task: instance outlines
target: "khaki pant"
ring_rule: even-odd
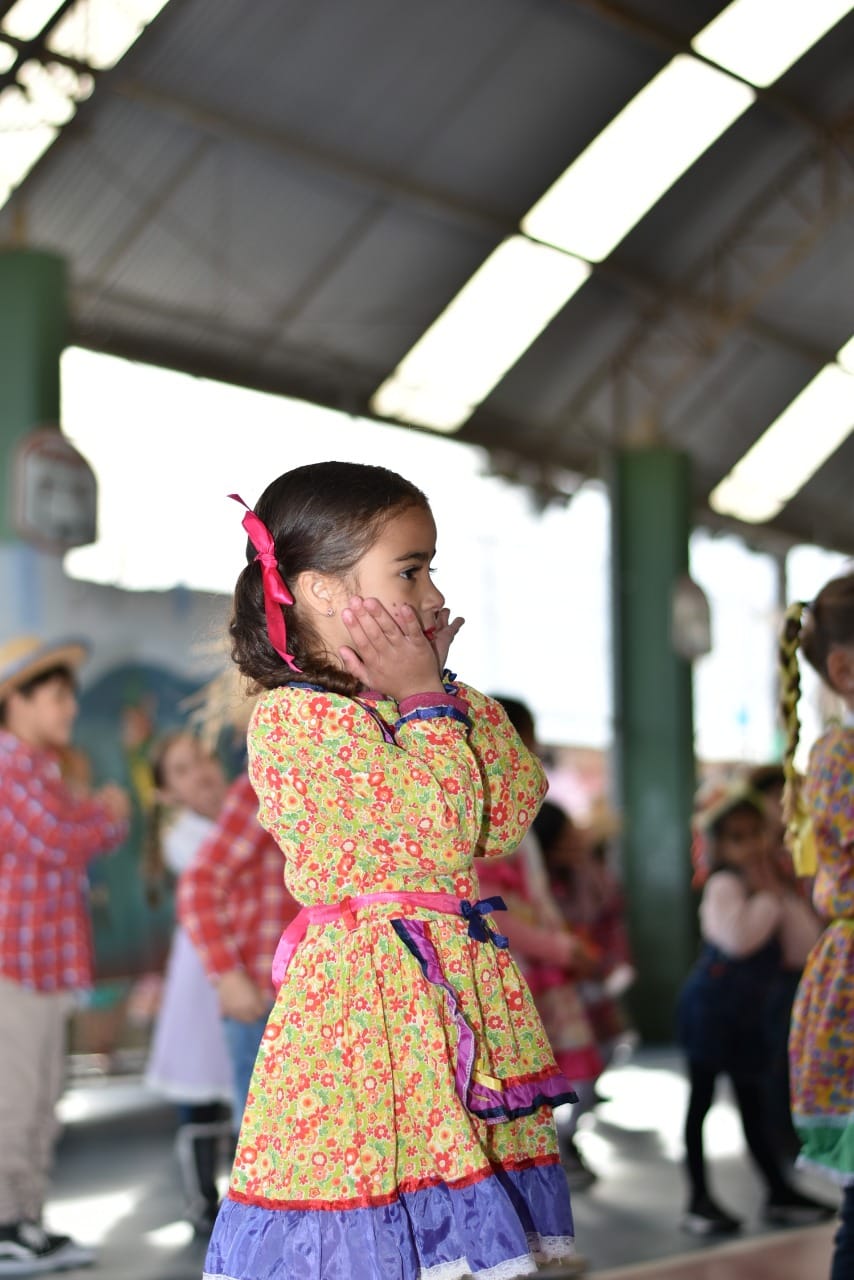
[[[46,1193],[58,1125],[55,1113],[64,1078],[67,1019],[72,1006],[68,993],[40,993],[0,977],[0,1226],[25,1219],[39,1221]]]

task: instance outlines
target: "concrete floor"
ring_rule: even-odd
[[[706,1126],[715,1189],[721,1201],[745,1218],[744,1244],[710,1245],[696,1242],[678,1230],[684,1190],[679,1163],[686,1088],[674,1053],[641,1051],[630,1062],[605,1074],[599,1089],[609,1097],[579,1135],[579,1147],[600,1176],[589,1190],[573,1193],[578,1246],[594,1275],[689,1280],[825,1280],[834,1227],[772,1234],[759,1221],[763,1190],[745,1161],[739,1122],[726,1096],[715,1105]],[[68,1280],[199,1280],[204,1250],[182,1218],[182,1196],[172,1150],[173,1112],[144,1091],[135,1077],[77,1079],[60,1104],[65,1126],[47,1218],[50,1229],[68,1232],[100,1249],[98,1269],[64,1273]],[[801,1185],[835,1204],[839,1196],[828,1184],[801,1181]]]

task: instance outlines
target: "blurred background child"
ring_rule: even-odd
[[[508,916],[501,923],[528,983],[557,1061],[577,1092],[576,1103],[559,1108],[556,1114],[561,1160],[572,1189],[582,1190],[597,1178],[575,1143],[579,1117],[593,1106],[596,1098],[595,1084],[604,1064],[581,992],[582,981],[598,971],[599,959],[588,940],[568,923],[553,892],[545,849],[569,819],[561,808],[546,800],[516,853],[498,862],[482,863],[478,872],[483,894],[499,894],[508,905]],[[534,719],[526,703],[500,694],[497,699],[528,750],[538,752]]]
[[[149,1086],[178,1104],[179,1119],[176,1150],[186,1197],[188,1215],[199,1234],[211,1230],[219,1203],[216,1178],[219,1143],[230,1130],[226,1120],[231,1093],[231,1068],[216,995],[187,931],[178,923],[174,933],[145,1079]],[[213,829],[226,795],[226,778],[219,763],[190,732],[178,731],[163,738],[150,754],[155,795],[145,873],[152,894],[159,891],[167,874],[179,879]]]
[[[272,975],[273,958],[281,935],[300,908],[285,886],[282,851],[258,820],[258,800],[245,771],[231,784],[220,816],[181,879],[178,893],[178,914],[215,989],[231,1064],[233,1097],[232,1118],[235,1133],[239,1129],[258,1049],[275,996]]]
[[[580,984],[580,991],[604,1064],[611,1063],[618,1046],[632,1042],[631,1027],[620,998],[633,984],[635,977],[626,923],[623,892],[619,880],[607,862],[607,839],[617,831],[616,817],[603,809],[596,811],[586,827],[578,827],[569,814],[547,802],[534,822],[534,829],[539,839],[552,894],[563,919],[586,944],[591,963]]]
[[[61,760],[67,756],[77,712],[76,671],[89,653],[86,646],[74,640],[45,644],[34,637],[19,637],[0,646],[0,846],[3,856],[0,884],[0,1273],[26,1275],[92,1263],[94,1254],[68,1237],[45,1231],[41,1220],[57,1135],[56,1107],[64,1080],[67,1021],[77,998],[92,987],[92,945],[85,870],[90,860],[117,847],[128,833],[129,800],[125,792],[111,783],[88,795],[88,780],[70,788],[61,775]]]
[[[834,1212],[799,1192],[790,1182],[771,1140],[762,1096],[769,1055],[764,1020],[769,993],[782,965],[781,932],[786,914],[802,905],[799,896],[784,886],[772,860],[762,800],[741,783],[713,787],[701,795],[695,819],[694,859],[702,895],[700,906],[701,953],[681,992],[677,1012],[679,1038],[687,1058],[690,1092],[685,1131],[689,1202],[681,1225],[694,1235],[723,1235],[738,1231],[742,1222],[715,1202],[708,1187],[702,1128],[713,1101],[717,1078],[725,1073],[731,1081],[749,1152],[766,1186],[765,1219],[771,1223],[796,1225],[819,1221]]]

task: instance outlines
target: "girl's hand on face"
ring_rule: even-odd
[[[353,597],[340,615],[354,645],[338,649],[345,669],[365,687],[386,693],[397,701],[417,693],[444,692],[435,649],[422,630],[417,614],[408,604],[401,605],[395,618],[376,598]]]
[[[783,886],[779,875],[770,856],[762,855],[751,861],[746,869],[745,875],[748,885],[752,892],[766,892],[777,893],[781,892]]]
[[[454,639],[464,624],[464,618],[457,618],[450,622],[450,611],[445,607],[437,613],[435,625],[428,634],[437,656],[440,673],[445,668],[450,647]]]

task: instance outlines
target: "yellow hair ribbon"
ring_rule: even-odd
[[[128,770],[132,787],[142,809],[147,812],[153,807],[156,795],[156,787],[150,763],[144,754],[134,752],[129,755],[128,762]]]
[[[817,873],[817,858],[815,838],[812,822],[800,804],[796,815],[787,828],[787,844],[790,850],[796,875],[800,877],[811,877]]]

